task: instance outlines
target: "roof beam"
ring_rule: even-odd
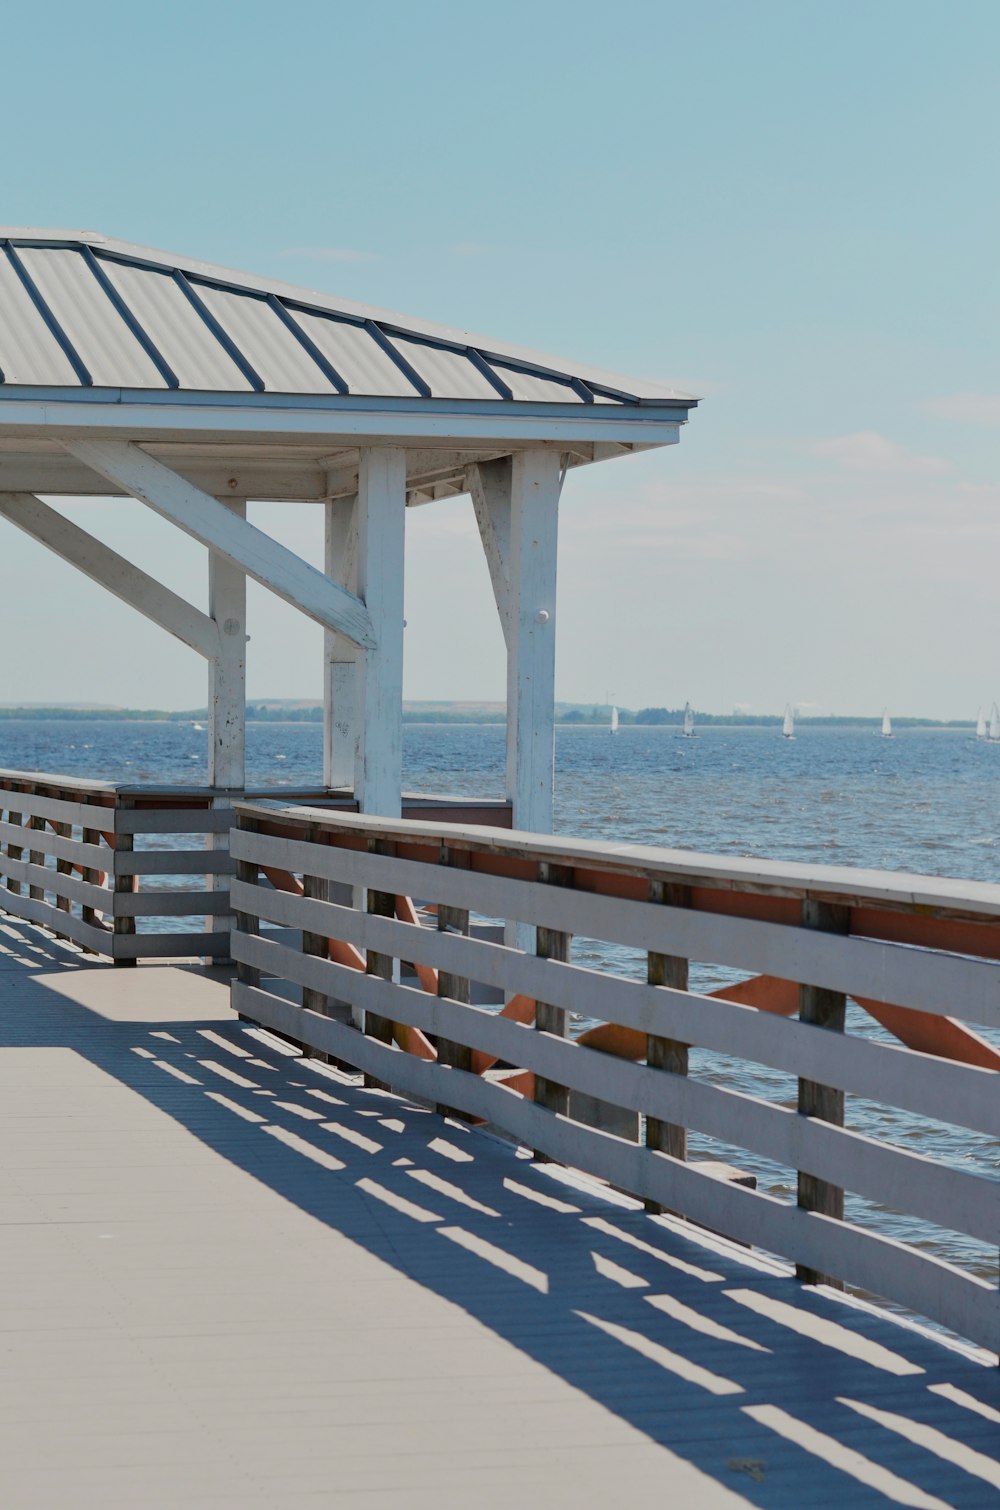
[[[437,482],[455,480],[460,481],[469,465],[478,461],[507,453],[502,449],[489,453],[486,458],[476,451],[435,448],[417,449],[408,447],[406,455],[408,489],[422,491]],[[357,492],[360,464],[360,448],[352,452],[346,451],[330,459],[326,473],[326,497],[354,496]]]
[[[0,493],[0,514],[26,533],[97,583],[207,659],[212,660],[219,652],[220,634],[214,620],[30,493]]]
[[[223,503],[199,489],[130,441],[86,440],[63,440],[65,450],[224,558],[309,617],[367,648],[376,645],[371,620],[364,603],[259,529],[231,512]]]
[[[146,444],[162,440],[230,444],[246,438],[258,443],[280,437],[279,444],[314,440],[328,450],[354,445],[412,444],[432,437],[466,449],[507,451],[540,445],[568,447],[606,439],[657,445],[676,443],[687,412],[677,406],[561,405],[477,400],[462,407],[462,401],[333,398],[317,401],[309,396],[249,393],[202,397],[166,390],[120,390],[113,403],[85,389],[59,388],[45,389],[0,385],[0,432],[69,439],[89,430]]]
[[[322,501],[326,496],[324,470],[306,455],[299,459],[256,456],[252,448],[244,448],[234,456],[207,457],[166,453],[161,459],[197,487],[215,497],[260,499],[270,501]],[[73,497],[122,495],[123,490],[63,451],[17,448],[17,443],[0,444],[0,492],[30,492],[39,495],[64,495]]]

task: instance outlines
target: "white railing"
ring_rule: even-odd
[[[233,800],[245,793],[211,788],[104,782],[37,772],[0,769],[0,910],[43,927],[93,953],[126,965],[144,959],[196,956],[223,960],[229,957],[230,905],[227,886],[235,868],[228,852]],[[446,820],[509,822],[509,806],[494,802],[408,795],[405,809],[410,815],[429,810]],[[355,806],[349,797],[312,789],[287,792],[288,800]]]
[[[120,963],[178,955],[227,956],[229,902],[226,888],[233,866],[227,851],[232,809],[219,806],[207,790],[149,786],[140,788],[39,773],[0,770],[0,910],[45,927],[87,950]]]
[[[796,1262],[800,1279],[842,1281],[882,1296],[995,1350],[1000,1346],[1000,1304],[995,1283],[844,1215],[844,1191],[992,1246],[994,1259],[1000,1224],[1000,1181],[845,1127],[845,1093],[1000,1139],[1000,1050],[968,1023],[1000,1029],[1000,887],[880,873],[770,864],[423,823],[373,820],[245,803],[230,841],[239,872],[231,895],[236,912],[234,1005],[242,1014],[401,1091],[494,1125],[547,1157],[589,1172],[663,1209]],[[788,1201],[718,1177],[718,1168],[686,1162],[688,1129],[755,1152],[798,1172],[796,1198]],[[716,1051],[797,1077],[797,1107],[778,1104],[688,1075],[691,1047]],[[645,955],[645,981],[569,962],[573,934],[621,945]],[[469,936],[476,916],[532,926],[534,952]],[[715,962],[745,977],[711,996],[686,989],[688,961]],[[847,994],[915,1048],[845,1032]],[[505,1014],[468,1004],[472,981],[501,989]],[[605,1130],[600,1107],[622,1109],[636,1118],[632,1136]],[[432,905],[434,926],[420,926],[408,898]],[[568,1036],[571,1014],[592,1024],[574,1039]],[[299,935],[268,936],[263,924],[303,931]]]

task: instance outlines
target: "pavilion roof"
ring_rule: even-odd
[[[697,401],[667,385],[617,376],[454,329],[84,231],[0,228],[0,394],[18,389],[177,391],[183,393],[305,395],[315,398],[437,399],[497,403],[691,407]]]

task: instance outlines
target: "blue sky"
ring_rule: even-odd
[[[566,483],[561,557],[559,695],[770,710],[792,700],[826,710],[964,715],[1000,694],[998,589],[1000,213],[996,186],[1000,6],[982,2],[706,3],[365,4],[55,4],[5,13],[3,222],[91,228],[429,317],[619,370],[673,378],[706,397],[678,448],[588,470]],[[7,531],[0,546],[0,632],[15,633],[45,572],[66,612],[89,623],[90,645],[43,633],[31,668],[6,666],[0,696],[191,704],[204,699],[200,664]],[[466,501],[416,511],[409,530],[409,695],[498,697],[504,682],[499,634]],[[319,695],[319,643],[311,627],[255,591],[249,685],[252,695]],[[203,555],[139,511],[108,504],[82,507],[74,516],[160,566],[192,595],[204,579]],[[258,509],[256,517],[308,554],[318,550],[317,510]],[[112,670],[108,651],[128,632],[137,664]]]

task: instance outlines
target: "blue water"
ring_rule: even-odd
[[[998,817],[1000,747],[976,741],[968,730],[905,730],[889,741],[870,730],[804,728],[789,742],[773,728],[705,728],[688,741],[669,729],[626,726],[612,739],[606,730],[568,726],[557,730],[556,828],[561,833],[697,849],[718,853],[914,871],[983,880],[1000,880]],[[18,721],[0,722],[0,766],[119,781],[201,783],[207,778],[207,734],[187,724]],[[404,779],[409,790],[499,797],[503,791],[503,729],[493,725],[407,725],[404,732]],[[319,785],[322,771],[321,729],[317,724],[251,723],[248,728],[248,786]]]
[[[885,741],[872,730],[804,728],[789,742],[774,728],[702,728],[692,740],[666,728],[624,727],[614,739],[603,728],[559,728],[556,752],[556,829],[565,834],[772,859],[881,868],[988,881],[1000,881],[997,822],[1000,787],[1000,747],[976,741],[969,730],[912,729]],[[0,723],[0,766],[119,781],[196,784],[207,778],[207,733],[188,724],[12,721]],[[407,725],[404,732],[404,781],[408,790],[499,798],[503,794],[504,732],[500,726]],[[1000,1147],[994,1140],[941,1126],[855,1098],[848,1098],[848,1126],[994,1177],[1000,1172]],[[256,723],[248,726],[248,787],[307,787],[321,784],[322,736],[319,724]],[[996,1279],[996,1250],[849,1197],[850,1216]],[[796,1084],[790,1077],[740,1061],[692,1050],[691,1074],[787,1106],[796,1105]],[[691,1135],[692,1157],[722,1157],[756,1174],[761,1188],[794,1199],[795,1174],[745,1151]],[[636,977],[645,971],[642,957],[597,941],[577,940],[574,959]],[[712,990],[734,973],[705,965],[692,967],[691,987]],[[848,1030],[880,1041],[893,1042],[868,1016],[851,1007]]]

